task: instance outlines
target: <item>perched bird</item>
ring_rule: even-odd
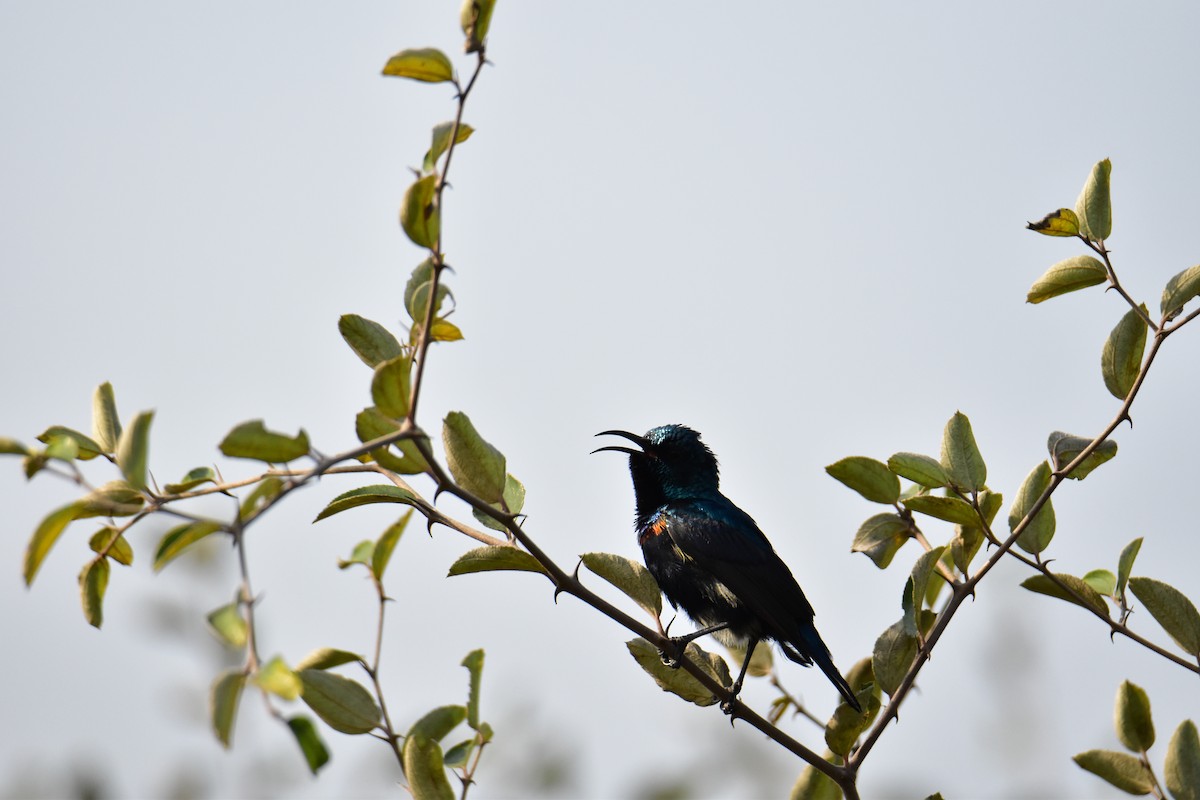
[[[654,428],[642,436],[616,429],[597,434],[624,437],[642,449],[609,445],[592,452],[615,451],[628,454],[636,501],[636,530],[647,567],[674,608],[682,608],[702,629],[672,640],[682,650],[691,640],[713,632],[725,645],[745,646],[746,656],[731,691],[734,698],[739,694],[755,644],[766,639],[777,642],[788,659],[806,666],[817,664],[852,708],[862,711],[850,686],[834,665],[829,652],[813,624],[814,612],[799,585],[752,518],[719,492],[718,461],[696,431],[677,423]]]

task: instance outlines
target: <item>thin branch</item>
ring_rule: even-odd
[[[416,415],[422,388],[428,349],[432,341],[432,328],[437,308],[437,296],[442,272],[445,268],[441,237],[442,232],[440,223],[437,240],[430,249],[433,266],[433,274],[416,355],[416,372],[412,383],[408,417],[409,423],[415,426]],[[466,101],[486,62],[485,48],[481,46],[477,53],[477,65],[465,88],[458,93],[458,105],[447,148],[445,162],[436,187],[436,212],[441,215],[443,196],[454,151]]]
[[[391,748],[398,763],[403,771],[403,758],[398,735],[393,726],[379,678],[386,605],[389,600],[380,579],[372,572],[372,579],[378,595],[379,605],[374,652],[371,665],[363,665],[373,684],[380,708],[383,728],[386,735],[385,740]]]
[[[1077,604],[1107,624],[1112,634],[1120,634],[1165,658],[1193,672],[1200,674],[1200,665],[1167,650],[1131,630],[1122,622],[1116,621],[1092,606],[1086,599],[1059,578],[1045,563],[1033,560],[1015,550],[1010,550],[1009,556],[1036,570],[1049,579],[1062,590],[1077,600]]]
[[[1078,238],[1102,258],[1111,288],[1117,291],[1120,295],[1129,305],[1147,324],[1153,330],[1157,333],[1160,331],[1160,326],[1155,324],[1146,311],[1142,310],[1139,304],[1135,302],[1122,286],[1118,279],[1110,259],[1108,251],[1104,242],[1095,243],[1080,234]]]
[[[416,438],[414,442],[430,466],[430,470],[440,489],[457,497],[475,509],[504,525],[513,536],[542,566],[555,586],[556,592],[572,595],[660,649],[670,649],[670,639],[627,614],[590,590],[575,577],[564,570],[537,545],[516,521],[516,516],[499,510],[454,483],[435,460],[426,440]],[[734,699],[729,690],[688,658],[681,658],[680,668],[685,669],[718,699],[732,705],[730,713],[732,718],[743,720],[838,783],[849,798],[853,797],[853,775],[844,767],[833,765],[746,706],[740,699]]]
[[[1090,442],[1069,464],[1053,473],[1049,484],[1014,528],[1010,534],[971,577],[960,584],[952,585],[953,593],[926,640],[919,647],[917,656],[884,711],[877,719],[861,745],[848,759],[846,768],[853,776],[879,739],[887,725],[898,716],[899,709],[915,682],[917,676],[929,658],[931,652],[966,597],[974,595],[976,587],[983,578],[1012,548],[1020,536],[1068,475],[1106,441],[1121,423],[1130,419],[1129,411],[1167,334],[1160,330],[1155,336],[1153,344],[1145,359],[1130,391],[1117,414],[1101,433]],[[990,528],[976,502],[976,512],[986,530]]]

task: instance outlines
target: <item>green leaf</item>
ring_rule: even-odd
[[[409,788],[415,800],[454,800],[455,794],[446,776],[443,756],[440,746],[423,736],[417,734],[406,737],[401,751],[403,771],[408,780]]]
[[[465,45],[465,52],[470,53],[478,52],[482,48],[487,36],[496,0],[463,0],[460,10],[460,24],[467,39]]]
[[[450,412],[445,418],[443,428],[443,439],[449,470],[459,486],[488,503],[501,502],[506,483],[506,459],[499,451],[480,436],[468,417],[461,412]]]
[[[444,766],[451,768],[461,768],[466,766],[476,744],[476,740],[473,736],[471,739],[463,740],[444,753]]]
[[[424,322],[434,281],[435,266],[431,258],[427,258],[415,267],[406,284],[404,296],[404,302],[405,308],[413,322],[420,324]],[[449,289],[439,282],[434,311],[435,317],[440,311],[446,297],[450,295]]]
[[[187,492],[205,483],[216,483],[216,473],[211,467],[199,467],[191,470],[177,483],[170,483],[165,485],[164,490],[167,494],[178,494]]]
[[[208,614],[206,618],[211,630],[223,643],[237,651],[246,646],[249,636],[248,624],[242,614],[241,604],[236,601],[216,609]]]
[[[448,148],[455,123],[452,120],[435,125],[432,132],[432,143],[430,149],[425,155],[423,163],[423,171],[428,174],[435,171],[437,161]],[[456,144],[464,142],[469,139],[474,130],[471,126],[460,122],[455,139]]]
[[[1161,302],[1161,311],[1165,319],[1171,319],[1180,312],[1185,304],[1200,293],[1200,264],[1181,271],[1169,280],[1164,289]]]
[[[1072,209],[1062,208],[1047,215],[1037,222],[1031,222],[1027,224],[1027,229],[1049,236],[1062,237],[1070,237],[1077,236],[1080,231],[1079,218]]]
[[[1027,294],[1027,302],[1034,304],[1040,303],[1048,299],[1103,283],[1108,280],[1107,271],[1103,263],[1091,256],[1078,255],[1059,262],[1054,265],[1036,281]]]
[[[958,525],[955,530],[955,534],[950,543],[950,549],[953,565],[965,575],[969,568],[971,562],[981,547],[984,537],[982,527]]]
[[[419,498],[410,491],[391,484],[380,484],[356,488],[343,493],[334,498],[315,518],[314,522],[320,521],[343,511],[359,506],[378,503],[393,503],[414,506],[418,504]]]
[[[929,456],[913,453],[901,452],[893,455],[889,458],[887,466],[894,473],[915,483],[933,489],[940,488],[948,484],[948,478],[940,463],[936,460]]]
[[[119,443],[122,431],[116,407],[113,389],[109,381],[97,386],[93,396],[92,438],[97,442],[104,453],[114,453]]]
[[[1009,512],[1009,523],[1010,531],[1015,530],[1032,509],[1038,499],[1049,486],[1051,481],[1051,469],[1048,463],[1044,461],[1036,466],[1025,479]],[[1052,539],[1056,529],[1056,520],[1051,501],[1047,499],[1045,503],[1022,531],[1017,541],[1017,545],[1027,552],[1035,555],[1044,551]]]
[[[1119,687],[1115,705],[1114,720],[1117,733],[1124,746],[1137,754],[1149,750],[1153,745],[1156,739],[1149,698],[1144,689],[1126,680]]]
[[[164,536],[160,542],[156,552],[153,564],[153,571],[158,572],[183,552],[188,547],[198,541],[224,528],[221,523],[206,520],[184,523],[169,530]]]
[[[1110,571],[1102,569],[1095,569],[1085,574],[1081,579],[1098,593],[1105,596],[1113,596],[1115,591],[1116,579],[1115,575]]]
[[[1126,587],[1133,565],[1142,545],[1143,537],[1138,537],[1127,545],[1122,551],[1119,557],[1116,591],[1119,596],[1124,596]]]
[[[382,362],[376,367],[371,384],[372,399],[379,412],[394,419],[402,419],[406,417],[410,408],[411,392],[411,356],[401,355]]]
[[[103,601],[110,574],[110,566],[107,558],[97,558],[86,565],[80,575],[79,580],[83,610],[86,621],[94,627],[100,628],[103,620]]]
[[[297,674],[287,666],[281,657],[275,656],[260,668],[254,677],[255,683],[263,689],[285,700],[291,701],[299,697],[301,689],[301,683]]]
[[[23,577],[27,586],[31,585],[43,561],[69,523],[80,515],[80,503],[76,502],[57,509],[45,517],[39,524],[27,546],[23,569]]]
[[[872,656],[872,663],[874,674],[880,688],[890,696],[895,693],[916,657],[918,649],[918,638],[907,630],[906,620],[901,619],[885,630],[876,640]]]
[[[469,551],[460,556],[449,569],[448,576],[452,576],[480,572],[506,570],[535,572],[545,574],[545,570],[532,555],[525,551],[512,546],[483,546]]]
[[[462,705],[447,705],[433,709],[427,713],[413,724],[409,731],[408,736],[419,735],[431,741],[439,742],[467,718],[467,708]]]
[[[468,725],[473,729],[477,730],[480,725],[479,711],[481,679],[485,654],[483,649],[476,649],[467,654],[461,663],[469,672],[469,689],[468,702],[466,708]]]
[[[1109,616],[1108,607],[1102,596],[1080,578],[1057,572],[1054,577],[1076,594],[1073,594],[1065,590],[1045,575],[1041,574],[1030,577],[1021,583],[1022,587],[1034,592],[1058,598],[1085,608],[1094,610],[1105,617]]]
[[[664,664],[658,650],[649,642],[639,637],[626,643],[630,653],[638,663],[655,681],[662,690],[675,694],[687,701],[703,707],[715,704],[718,699],[694,677],[684,669],[670,667]],[[684,656],[698,665],[721,686],[730,687],[732,682],[727,664],[719,655],[708,653],[692,642],[687,644]]]
[[[432,249],[437,243],[440,233],[440,213],[436,204],[438,175],[432,174],[417,180],[407,188],[402,199],[399,218],[401,226],[410,240],[421,247]]]
[[[378,580],[382,580],[395,547],[412,516],[413,512],[411,508],[396,522],[389,526],[375,543],[372,556],[371,565],[372,572]]]
[[[360,663],[366,666],[366,660],[362,655],[348,651],[332,648],[318,648],[309,654],[296,665],[295,671],[300,672],[308,669],[323,670],[350,663]]]
[[[1143,763],[1137,758],[1124,753],[1105,750],[1091,750],[1076,755],[1072,758],[1079,767],[1098,776],[1117,788],[1130,794],[1139,795],[1149,794],[1154,786],[1152,777]]]
[[[662,606],[661,602],[662,594],[661,589],[648,570],[641,564],[622,556],[606,553],[593,552],[581,555],[580,559],[588,569],[613,585],[628,596],[649,613],[656,618],[661,614]]]
[[[1160,581],[1144,577],[1131,577],[1128,583],[1137,599],[1144,605],[1151,615],[1183,650],[1194,656],[1200,655],[1200,614],[1190,599],[1173,587]]]
[[[856,697],[863,709],[862,713],[857,711],[844,702],[839,703],[825,729],[825,741],[830,750],[842,756],[847,755],[861,734],[869,728],[881,705],[879,697],[872,686],[856,690]]]
[[[524,506],[525,496],[525,489],[523,484],[510,473],[507,473],[502,502],[490,504],[502,513],[514,515],[518,514]],[[472,513],[476,520],[487,527],[502,532],[507,532],[508,528],[502,523],[478,509],[473,508]]]
[[[297,715],[288,719],[287,723],[301,749],[310,770],[314,776],[330,759],[330,754],[311,719],[305,715]]]
[[[1077,200],[1075,211],[1079,220],[1080,234],[1086,238],[1098,242],[1107,239],[1111,233],[1112,222],[1110,192],[1111,163],[1108,158],[1094,164],[1090,175]]]
[[[143,411],[136,415],[129,427],[124,429],[118,442],[116,453],[117,463],[127,481],[138,489],[146,488],[146,478],[148,463],[149,433],[154,411]]]
[[[1055,471],[1061,471],[1075,459],[1090,444],[1092,440],[1058,431],[1054,431],[1049,436],[1047,445]],[[1080,464],[1064,477],[1080,481],[1101,465],[1115,457],[1118,451],[1118,445],[1114,440],[1108,439],[1103,442]]]
[[[891,562],[896,552],[912,535],[909,524],[896,513],[884,513],[870,517],[861,525],[856,534],[851,551],[864,553],[881,569],[885,569]]]
[[[228,457],[252,459],[272,463],[286,463],[306,455],[311,451],[307,433],[302,429],[293,437],[267,430],[261,419],[244,422],[231,430],[219,445],[220,451]]]
[[[1147,324],[1143,315],[1148,312],[1144,303],[1140,307],[1142,313],[1132,309],[1124,315],[1111,332],[1103,347],[1101,359],[1102,376],[1106,387],[1113,396],[1123,401],[1129,394],[1140,371],[1147,337]]]
[[[340,732],[350,734],[368,733],[378,725],[381,713],[370,693],[359,683],[334,673],[310,668],[297,671],[302,683],[301,698],[327,725]]]
[[[803,770],[793,786],[788,800],[842,800],[843,794],[840,789],[834,781],[811,765],[807,765]],[[828,761],[832,757],[832,753],[827,752],[826,757]]]
[[[931,578],[936,575],[936,566],[946,549],[946,546],[938,546],[921,554],[917,559],[911,572],[912,582],[912,599],[914,611],[919,610],[927,592]],[[915,634],[915,617],[913,618],[914,627],[908,631]]]
[[[55,459],[70,463],[80,457],[80,446],[74,438],[64,434],[47,435],[44,457],[48,459]]]
[[[210,715],[215,733],[218,739],[227,750],[230,746],[233,726],[235,721],[240,697],[246,681],[246,675],[239,669],[233,669],[222,673],[214,682],[210,696]]]
[[[355,545],[349,559],[338,559],[338,565],[339,569],[345,569],[355,564],[361,564],[370,568],[373,561],[374,549],[374,542],[370,540],[363,540]]]
[[[872,502],[887,504],[895,503],[899,497],[900,487],[898,478],[883,463],[871,458],[860,456],[850,456],[842,459],[826,467],[826,472],[833,477]]]
[[[28,456],[32,453],[26,446],[15,440],[7,437],[0,437],[0,454]]]
[[[987,521],[988,527],[993,524],[997,515],[1003,504],[1003,495],[999,493],[988,491],[984,491],[979,495],[978,504],[983,517]]]
[[[945,426],[941,451],[941,465],[947,476],[950,484],[966,492],[977,492],[985,488],[987,472],[985,463],[977,446],[969,419],[963,414],[957,411]]]
[[[142,510],[145,500],[141,492],[125,481],[118,480],[106,483],[90,492],[78,502],[78,519],[101,516],[114,517],[132,516]]]
[[[430,83],[450,82],[454,80],[453,66],[447,56],[436,48],[421,48],[417,49],[406,49],[389,58],[382,71],[383,76],[403,77]]]
[[[101,529],[94,534],[89,541],[89,548],[94,552],[99,553],[103,551],[105,547],[109,547],[107,557],[126,566],[132,566],[134,555],[132,548],[124,537],[116,528],[110,526]],[[115,535],[116,541],[112,542]]]
[[[973,507],[968,503],[956,497],[947,497],[927,495],[910,498],[902,501],[904,506],[911,511],[958,524],[967,525],[978,524],[979,518]]]
[[[403,354],[403,349],[395,336],[379,323],[354,314],[346,314],[339,318],[338,329],[343,338],[359,358],[369,367],[374,368],[382,362],[395,358]]]
[[[1183,721],[1174,732],[1169,744],[1164,766],[1165,782],[1174,800],[1200,800],[1200,737],[1194,722],[1189,719]]]
[[[256,515],[283,491],[284,485],[280,477],[272,475],[262,479],[240,504],[239,511],[240,518],[244,521]]]
[[[428,465],[411,439],[403,439],[392,445],[400,452],[399,456],[389,447],[381,447],[370,451],[370,457],[384,468],[400,474],[418,474],[427,471]],[[356,418],[356,432],[359,439],[365,443],[396,433],[400,428],[399,423],[383,414],[376,408],[370,407],[360,412]]]
[[[37,437],[38,441],[50,445],[55,445],[54,440],[62,438],[70,440],[75,446],[75,454],[52,452],[51,457],[69,461],[77,457],[83,460],[90,460],[107,451],[97,442],[90,437],[72,429],[61,426],[52,426]],[[61,442],[58,447],[62,447]]]

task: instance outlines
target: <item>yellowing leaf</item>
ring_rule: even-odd
[[[446,55],[436,48],[417,48],[404,50],[390,58],[382,70],[382,75],[408,78],[433,83],[453,81],[454,72],[452,64]]]
[[[1063,208],[1046,215],[1039,222],[1031,222],[1026,225],[1028,229],[1048,236],[1065,237],[1078,236],[1080,229],[1079,220],[1074,210]]]

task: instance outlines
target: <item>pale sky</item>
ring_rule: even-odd
[[[1113,159],[1113,261],[1129,292],[1155,309],[1165,280],[1200,259],[1195,242],[1200,12],[1193,4],[1037,4],[566,3],[502,0],[495,14],[486,69],[464,117],[478,132],[456,153],[443,224],[463,342],[435,347],[421,423],[436,434],[447,411],[465,410],[527,488],[528,531],[565,567],[595,549],[640,558],[631,528],[632,490],[621,458],[589,454],[596,431],[682,422],[699,429],[721,460],[726,494],[755,517],[806,590],[837,664],[847,670],[900,615],[900,594],[918,548],[909,544],[885,572],[848,550],[859,523],[878,511],[822,471],[844,455],[937,454],[943,424],[958,409],[969,416],[1005,510],[1054,429],[1092,436],[1118,411],[1098,369],[1102,342],[1127,308],[1097,288],[1030,307],[1024,293],[1046,267],[1083,249],[1023,230],[1026,222],[1074,201],[1094,161]],[[88,430],[92,389],[111,380],[123,418],[156,408],[150,468],[162,484],[215,460],[228,478],[250,475],[254,465],[220,458],[215,446],[234,424],[262,416],[277,430],[305,428],[323,453],[354,446],[353,416],[369,402],[370,373],[339,339],[337,317],[354,312],[398,329],[407,274],[423,257],[397,226],[398,203],[436,123],[453,117],[452,89],[379,77],[386,58],[403,47],[440,46],[465,71],[456,3],[95,3],[10,1],[0,4],[0,253],[6,276],[0,367],[6,387],[0,434],[29,442],[52,423]],[[21,554],[40,517],[76,497],[69,484],[42,475],[26,486],[17,459],[0,459],[0,493],[12,514],[0,556],[0,638],[7,654],[0,677],[0,796],[70,793],[75,774],[95,774],[112,797],[164,796],[182,771],[200,796],[400,797],[398,769],[379,742],[322,731],[335,759],[314,782],[288,734],[246,693],[229,754],[208,731],[207,688],[227,658],[203,630],[203,615],[234,597],[233,551],[216,547],[208,571],[178,562],[156,577],[149,568],[164,522],[134,534],[135,567],[113,569],[101,633],[83,622],[76,584],[92,523],[68,529],[29,592],[20,581]],[[625,652],[626,631],[528,574],[441,577],[469,540],[414,525],[394,554],[383,684],[402,729],[431,707],[465,699],[467,651],[486,648],[482,715],[497,729],[471,798],[527,797],[540,763],[565,758],[574,778],[553,795],[617,798],[691,777],[695,797],[783,796],[803,765],[747,727],[659,692]],[[1013,562],[996,569],[949,629],[900,716],[863,767],[866,797],[1119,797],[1069,760],[1081,750],[1120,747],[1110,723],[1116,687],[1127,677],[1149,690],[1159,734],[1155,766],[1182,718],[1200,719],[1195,676],[1108,633],[1082,611],[1017,587],[1030,571]],[[1193,506],[1200,327],[1170,340],[1139,399],[1115,460],[1055,495],[1059,533],[1047,554],[1066,573],[1112,568],[1129,539],[1147,537],[1134,573],[1162,579],[1199,600]],[[328,499],[364,481],[331,477],[289,500],[253,531],[250,556],[265,652],[294,662],[319,645],[369,651],[375,618],[371,585],[335,562],[392,522],[394,509],[367,508],[309,525]],[[822,674],[783,661],[781,680],[825,718],[836,698]],[[785,729],[820,750],[820,730],[799,718]],[[765,681],[750,681],[745,699],[764,710],[773,695]],[[1172,647],[1148,613],[1136,614],[1134,628]],[[944,544],[952,530],[930,521],[927,536]]]

